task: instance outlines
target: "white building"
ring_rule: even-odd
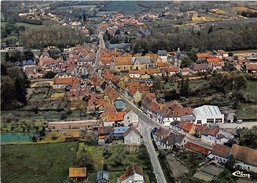
[[[217,106],[207,105],[203,105],[205,106],[198,107],[194,109],[193,108],[193,113],[195,117],[195,124],[215,123],[223,123],[224,121],[224,114],[222,114]]]

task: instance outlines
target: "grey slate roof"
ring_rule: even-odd
[[[98,171],[97,174],[97,181],[104,180],[109,180],[109,172],[105,170],[100,170],[102,171]]]
[[[140,63],[141,64],[152,64],[153,62],[150,56],[142,56],[138,57],[133,57],[133,63],[137,62],[136,61]]]
[[[167,54],[167,50],[158,50],[157,54],[160,56],[166,56]]]

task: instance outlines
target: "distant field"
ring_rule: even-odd
[[[79,8],[86,9],[94,8],[97,6],[93,5],[77,5],[75,6],[70,6],[70,7],[75,9]]]
[[[249,10],[255,12],[257,12],[257,10],[255,9],[245,7],[241,6],[237,6],[239,7],[232,7],[232,10],[237,11],[245,11]]]
[[[111,1],[107,6],[103,8],[103,11],[118,11],[122,13],[127,14],[137,12],[142,10],[145,8],[143,8],[139,6],[138,7],[137,1]]]
[[[16,22],[15,25],[18,26],[24,26],[24,27],[29,29],[30,28],[38,28],[43,26],[48,25],[56,24],[56,22],[52,20],[43,20],[42,23],[43,21],[43,25],[38,25],[26,23],[20,22]],[[7,22],[1,22],[1,26],[5,26]]]
[[[1,179],[2,183],[9,183],[13,182],[20,183],[62,183],[68,179],[69,172],[69,168],[73,166],[76,155],[78,144],[77,142],[68,142],[64,143],[41,144],[21,145],[1,145]]]

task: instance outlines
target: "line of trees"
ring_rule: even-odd
[[[190,32],[178,31],[173,30],[169,32],[156,32],[152,34],[150,38],[144,38],[136,39],[131,41],[131,45],[133,53],[137,53],[148,52],[157,53],[157,51],[163,49],[169,51],[173,51],[179,48],[185,51],[189,51],[193,48],[197,48],[199,52],[204,52],[208,50],[216,50],[221,49],[229,51],[230,50],[234,50],[257,49],[257,24],[250,24],[252,23],[245,24],[241,24],[236,24],[217,26],[211,26],[206,29],[201,29],[196,34],[193,30],[190,34]]]
[[[82,44],[85,42],[91,42],[90,38],[83,33],[79,31],[74,30],[68,27],[58,26],[49,26],[47,27],[43,27],[34,29],[30,29],[26,31],[21,35],[20,40],[20,41],[24,47],[31,48],[37,48],[42,49],[50,45],[55,46],[61,49],[62,50],[67,47],[67,45],[73,46],[77,44]]]

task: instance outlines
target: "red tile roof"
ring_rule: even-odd
[[[238,144],[233,144],[233,146],[232,147],[229,155],[233,155],[235,159],[246,163],[247,164],[248,164],[252,165],[257,166],[257,150],[241,146],[237,145]]]
[[[116,57],[114,58],[115,62],[115,65],[132,65],[131,57]]]
[[[208,133],[208,135],[210,135],[216,137],[216,136],[218,133],[220,129],[217,127],[216,128],[212,128]]]
[[[67,84],[71,84],[73,82],[73,78],[71,77],[69,78],[53,78],[53,85]]]
[[[195,128],[196,130],[203,131],[203,130],[205,127],[200,125],[196,125]]]
[[[185,146],[187,148],[194,151],[201,153],[205,155],[208,155],[209,153],[209,149],[205,147],[191,142],[187,142]]]
[[[257,64],[246,64],[246,70],[248,70],[257,71]]]
[[[117,121],[121,121],[125,118],[124,117],[125,112],[107,111],[109,112],[106,112],[104,116],[101,116],[103,121],[104,122]]]
[[[182,129],[187,132],[190,132],[188,131],[192,130],[192,127],[193,129],[195,125],[194,124],[190,122],[186,122],[183,127]]]
[[[99,126],[98,129],[98,135],[103,135],[112,134],[114,131],[114,127],[112,126]]]
[[[207,62],[210,63],[218,63],[216,62],[220,63],[218,62],[223,62],[221,59],[216,57],[217,58],[211,58],[207,59]]]
[[[135,173],[139,174],[143,176],[143,169],[141,167],[133,165],[134,166],[130,166],[126,168],[126,173],[124,175],[120,176],[120,181],[122,181],[135,174]]]
[[[217,144],[216,143],[212,145],[212,154],[222,157],[227,158],[229,155],[231,148],[223,145]]]
[[[164,128],[160,127],[159,129],[157,128],[155,132],[155,135],[160,139],[162,139],[166,137],[170,134],[169,130],[168,130]]]

